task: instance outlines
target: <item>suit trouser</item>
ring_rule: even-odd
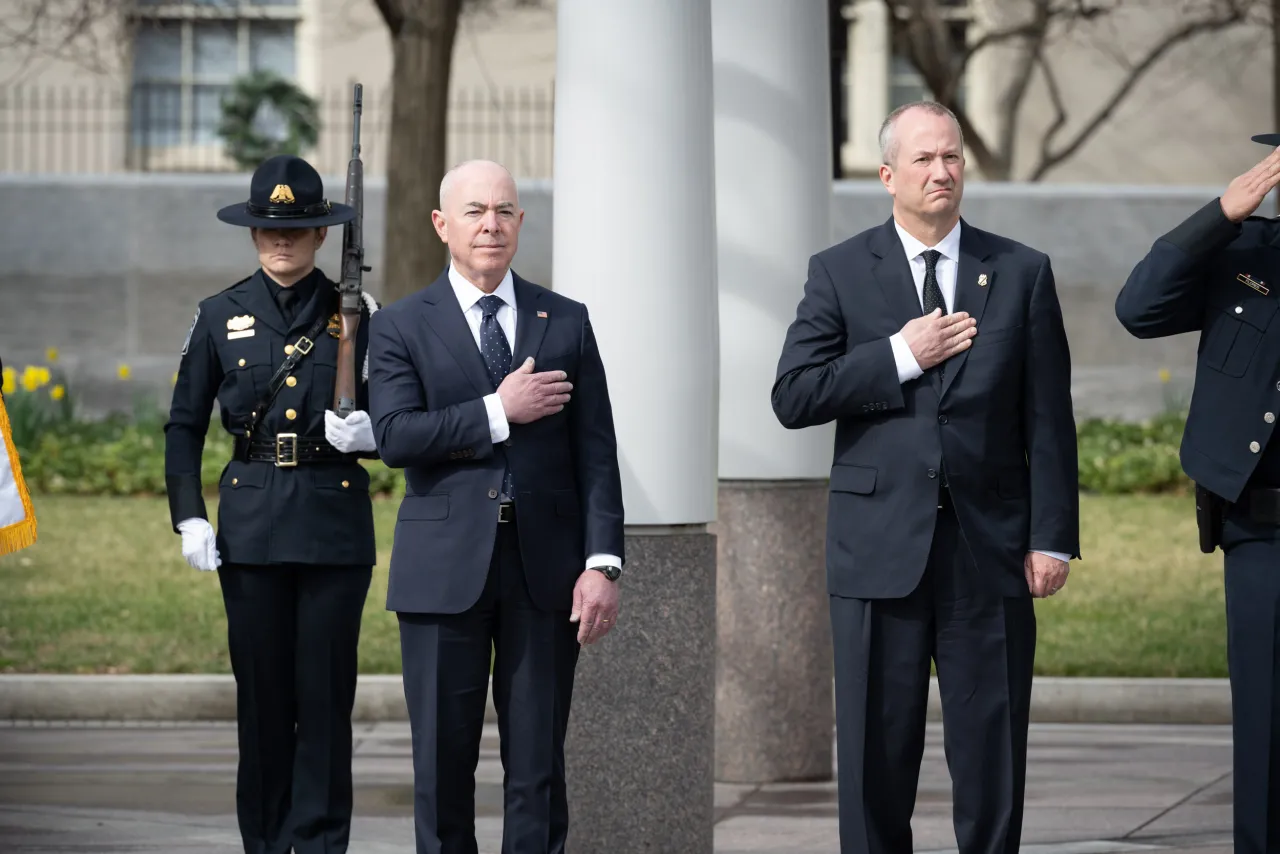
[[[218,570],[227,617],[230,658],[236,682],[239,759],[236,796],[238,822],[246,854],[342,854],[347,850],[353,806],[351,718],[358,670],[357,651],[362,614],[373,568],[287,564],[266,566],[224,565]]]
[[[940,509],[927,567],[918,586],[905,598],[868,600],[831,597],[837,716],[838,790],[841,854],[911,854],[911,826],[924,747],[931,658],[936,662],[943,715],[945,753],[953,784],[954,826],[960,854],[1011,854],[1020,848],[1028,725],[1036,629],[1032,599],[1003,597],[981,584],[952,510]]]
[[[1236,854],[1260,854],[1280,851],[1280,696],[1276,696],[1280,680],[1280,527],[1250,521],[1241,514],[1230,514],[1223,523],[1224,575],[1228,640],[1228,667],[1232,694],[1234,847]]]
[[[569,622],[569,611],[540,611],[530,599],[520,556],[516,523],[500,523],[485,585],[477,604],[455,615],[399,613],[405,691],[413,739],[415,836],[417,854],[476,854],[474,774],[478,763],[492,654],[494,706],[497,710],[501,760],[505,772],[503,854],[562,854],[569,825],[563,750],[578,652],[577,625]]]

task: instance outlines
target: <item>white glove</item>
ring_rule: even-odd
[[[347,453],[363,451],[374,451],[376,447],[370,418],[367,412],[359,410],[353,411],[345,420],[339,417],[331,410],[326,410],[325,415],[325,433],[327,441],[340,452]]]
[[[182,536],[182,544],[183,556],[193,568],[203,571],[211,571],[216,569],[222,564],[216,546],[216,536],[213,528],[208,520],[196,517],[184,520],[177,525],[178,529]]]

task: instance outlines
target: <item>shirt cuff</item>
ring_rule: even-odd
[[[1056,559],[1065,562],[1069,563],[1071,559],[1071,556],[1067,554],[1041,550],[1033,550],[1034,553],[1042,554]]]
[[[908,381],[922,376],[923,372],[900,331],[891,336],[889,340],[892,348],[900,384]]]
[[[510,426],[507,420],[500,396],[496,392],[484,397],[483,400],[487,413],[490,433],[492,442],[496,444],[505,441],[510,433]]]
[[[588,557],[586,563],[586,569],[599,566],[610,566],[618,569],[622,569],[622,562],[620,558],[614,555],[599,553],[601,554],[593,554]]]

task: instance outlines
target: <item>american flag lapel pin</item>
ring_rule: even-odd
[[[548,316],[548,312],[540,310],[536,313],[538,318],[546,319]]]

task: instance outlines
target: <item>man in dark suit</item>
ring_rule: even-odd
[[[396,525],[387,604],[399,617],[404,677],[414,748],[416,841],[419,854],[475,854],[474,788],[490,665],[505,777],[504,854],[563,852],[568,820],[563,748],[579,645],[600,640],[616,624],[623,553],[623,511],[619,465],[605,373],[586,307],[518,277],[509,270],[523,216],[511,175],[498,164],[480,160],[451,169],[441,186],[441,209],[432,213],[437,232],[450,248],[450,266],[432,285],[374,314],[370,334],[370,409],[381,457],[388,465],[405,468],[406,490]]]
[[[1280,181],[1280,149],[1275,150],[1185,221],[1155,241],[1148,254],[1136,265],[1116,299],[1116,318],[1137,339],[1157,338],[1192,332],[1200,332],[1194,391],[1181,446],[1181,465],[1195,484],[1201,551],[1223,549],[1234,745],[1234,843],[1237,854],[1280,852],[1280,784],[1273,772],[1280,764],[1280,700],[1274,663],[1280,658],[1280,444],[1273,427],[1280,408],[1280,298],[1280,221],[1251,215]],[[1280,146],[1280,134],[1262,134],[1252,139],[1270,146]]]
[[[1078,481],[1068,344],[1047,256],[970,225],[958,215],[963,187],[963,142],[958,124],[946,108],[927,102],[903,106],[881,126],[881,179],[894,201],[890,220],[811,257],[805,289],[780,359],[771,401],[778,418],[789,429],[837,421],[828,515],[827,564],[836,676],[841,851],[910,854],[912,817],[923,750],[931,657],[937,666],[959,851],[966,854],[1018,851],[1021,829],[1028,716],[1036,633],[1032,597],[1051,595],[1065,584],[1070,557],[1078,557]]]

